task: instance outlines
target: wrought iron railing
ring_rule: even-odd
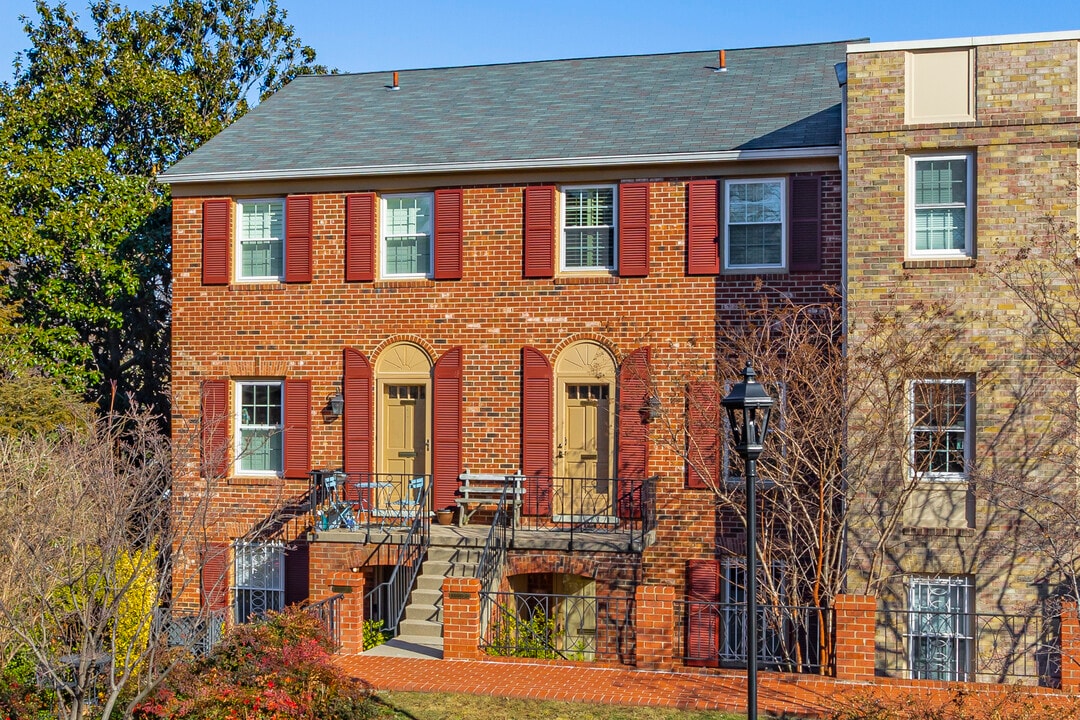
[[[513,500],[514,483],[505,483],[501,494],[485,540],[483,551],[474,576],[480,581],[481,592],[480,623],[482,636],[489,625],[492,591],[497,589],[502,580],[507,548],[511,547],[514,530],[511,520],[513,515],[507,503]]]
[[[574,541],[581,536],[608,533],[618,533],[626,537],[629,549],[640,553],[651,541],[651,533],[656,529],[656,485],[659,477],[639,478],[581,478],[533,475],[524,477],[525,492],[522,501],[520,528],[527,530],[549,530],[569,535],[570,550],[574,549]]]
[[[833,644],[836,613],[832,609],[806,606],[760,605],[758,609],[758,641],[757,658],[759,668],[785,672],[826,675],[834,674]],[[713,667],[745,667],[747,663],[747,609],[745,603],[730,603],[682,601],[676,603],[677,627],[683,628],[682,634],[677,636],[680,643],[678,654],[687,665]]]
[[[425,479],[419,489],[408,525],[408,532],[403,542],[398,548],[398,559],[387,581],[380,583],[365,594],[364,618],[374,620],[383,620],[383,630],[397,635],[398,627],[426,554],[430,539],[431,507],[431,483]]]
[[[615,662],[633,666],[635,659],[634,598],[626,595],[604,596],[499,592],[489,592],[491,615],[486,632],[482,633],[481,649],[489,655],[589,661]]]
[[[169,647],[185,647],[198,657],[207,656],[221,640],[225,632],[229,608],[193,613],[171,613],[169,608],[158,608],[155,612],[154,623],[157,629],[154,636],[164,638]]]
[[[1034,614],[1028,615],[902,610],[881,610],[877,615],[876,670],[881,675],[914,679],[1001,683],[1020,681],[1051,687],[1060,686],[1060,643],[1058,618]]]
[[[315,531],[345,530],[371,533],[371,529],[401,528],[410,526],[421,505],[430,513],[430,475],[383,473],[346,473],[335,470],[315,470],[310,475],[309,509],[311,525]],[[420,492],[426,487],[425,502],[421,501]]]
[[[341,603],[344,598],[344,594],[338,593],[321,600],[308,604],[304,607],[305,611],[317,619],[321,624],[335,649],[341,649],[341,621],[340,609]]]

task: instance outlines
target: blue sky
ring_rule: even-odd
[[[885,41],[1072,30],[1080,30],[1080,0],[1007,1],[1003,0],[905,1],[852,0],[744,2],[725,0],[590,0],[586,2],[524,2],[520,0],[470,0],[452,1],[280,0],[301,38],[317,50],[322,61],[343,71],[358,72],[564,58],[778,45],[869,37],[875,41]],[[10,80],[13,54],[27,46],[17,16],[33,13],[33,0],[0,0],[0,81]],[[130,0],[128,6],[145,8],[155,4],[150,0]],[[70,7],[84,10],[83,0],[67,0]]]

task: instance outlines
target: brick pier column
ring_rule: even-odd
[[[657,585],[639,585],[636,590],[635,604],[636,666],[642,669],[670,669],[673,664],[674,640],[674,605],[675,593],[673,587]]]
[[[1060,660],[1061,670],[1061,690],[1070,693],[1080,692],[1080,623],[1076,601],[1062,601],[1060,627],[1061,656]]]
[[[313,599],[318,600],[337,593],[343,594],[339,609],[339,624],[341,639],[341,654],[356,654],[363,651],[364,594],[365,594],[364,575],[348,571],[342,571],[330,574],[330,581],[327,594]]]
[[[835,655],[837,679],[862,681],[873,680],[875,665],[876,602],[875,596],[859,595],[838,595],[835,600]]]
[[[443,583],[443,659],[474,659],[480,657],[479,643],[480,637],[480,582],[477,578],[463,577],[446,577]]]

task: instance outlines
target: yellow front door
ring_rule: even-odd
[[[384,384],[382,392],[383,398],[383,424],[381,436],[382,471],[394,477],[386,479],[396,485],[403,484],[406,489],[409,478],[425,475],[426,471],[426,457],[427,439],[426,384]]]
[[[610,507],[611,436],[610,386],[606,384],[590,384],[566,383],[563,387],[563,439],[559,454],[560,464],[555,491],[555,515],[589,516],[606,513]]]

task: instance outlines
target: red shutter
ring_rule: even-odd
[[[286,200],[285,278],[287,283],[311,283],[312,277],[312,196],[290,196]]]
[[[461,279],[462,275],[463,233],[463,191],[459,189],[445,189],[434,192],[434,278],[438,280]]]
[[[284,459],[284,477],[291,479],[306,479],[311,469],[311,384],[309,380],[285,380],[284,385],[284,424],[283,437]]]
[[[554,384],[552,368],[543,354],[534,348],[526,347],[522,349],[521,427],[522,471],[526,476],[526,495],[524,499],[524,512],[529,515],[547,516],[551,513],[553,445],[553,400]]]
[[[551,186],[533,186],[525,188],[524,205],[524,276],[528,278],[553,278],[555,266],[555,188]]]
[[[789,266],[791,271],[818,271],[821,267],[821,177],[817,175],[791,177],[790,186]]]
[[[445,352],[436,363],[434,368],[433,431],[433,500],[435,508],[453,507],[462,467],[461,447],[462,443],[462,394],[463,350],[459,346]]]
[[[619,371],[618,388],[618,452],[617,463],[618,515],[624,518],[641,518],[641,493],[642,481],[647,474],[648,454],[648,427],[644,422],[640,411],[650,395],[651,386],[649,372],[650,349],[646,347],[634,351],[624,359]]]
[[[720,623],[718,607],[713,604],[720,600],[720,575],[718,562],[713,559],[688,561],[687,593],[688,601],[686,657],[686,664],[690,666],[705,666],[714,667],[718,665],[719,638]]]
[[[232,201],[228,199],[211,199],[203,201],[202,281],[204,285],[215,285],[228,284],[230,280],[229,261],[230,255],[231,213]]]
[[[217,611],[228,607],[229,601],[228,568],[228,545],[223,543],[209,543],[201,551],[200,590],[200,600],[203,608],[209,611]]]
[[[375,256],[375,195],[371,193],[350,195],[346,197],[346,259],[345,280],[350,281],[373,281],[375,276],[374,260]]]
[[[718,389],[714,383],[709,381],[690,382],[688,395],[687,460],[687,488],[709,488],[708,481],[719,482],[721,409]]]
[[[366,358],[357,350],[346,348],[344,352],[344,386],[343,390],[344,402],[343,420],[344,452],[344,469],[346,473],[366,473],[372,470],[372,369]]]
[[[309,545],[305,542],[299,542],[291,549],[285,552],[284,569],[284,599],[285,605],[290,605],[308,600],[309,594]]]
[[[687,228],[687,274],[692,275],[708,275],[718,273],[720,269],[719,250],[719,220],[718,185],[716,181],[692,181],[687,184],[688,201]]]
[[[649,275],[649,245],[650,215],[649,208],[650,192],[648,183],[620,184],[619,193],[618,247],[619,267],[619,275],[626,277],[643,277]]]
[[[227,441],[228,431],[227,402],[227,388],[228,384],[226,380],[208,380],[201,384],[201,476],[207,478],[223,478],[227,472]]]

